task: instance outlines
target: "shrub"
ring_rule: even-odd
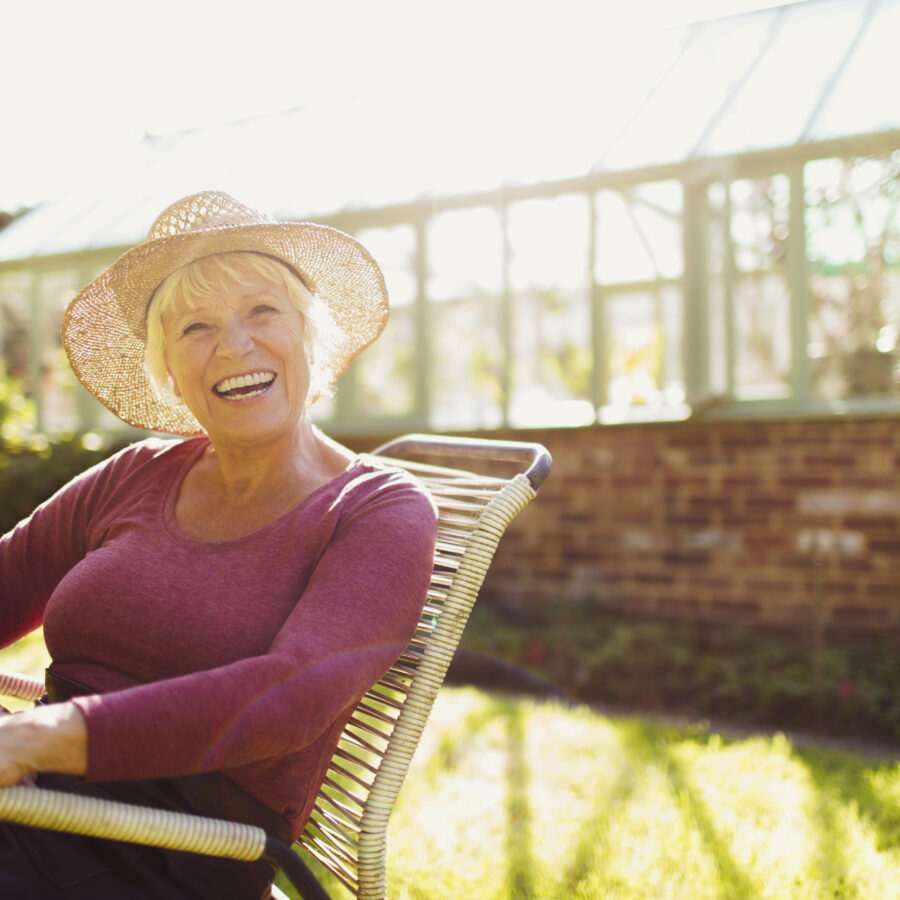
[[[624,706],[634,709],[685,713],[702,717],[726,717],[742,722],[813,730],[836,734],[861,734],[900,742],[900,706],[895,687],[900,681],[900,659],[888,635],[819,646],[801,636],[733,626],[713,626],[681,621],[662,621],[586,608],[576,611],[562,604],[540,611],[526,621],[495,608],[477,606],[462,641],[463,651],[505,661],[504,685],[509,686],[509,663],[513,663],[579,701]]]
[[[15,382],[8,378],[0,381],[0,533],[5,533],[73,477],[101,460],[122,446],[123,442],[111,442],[94,433],[64,436],[52,441],[33,433],[33,408]]]

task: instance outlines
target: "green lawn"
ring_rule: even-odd
[[[873,898],[900,898],[900,764],[869,761],[852,755],[795,749],[783,735],[733,740],[700,729],[665,727],[637,719],[611,719],[588,711],[492,696],[474,690],[446,689],[440,697],[392,825],[390,853],[391,898],[617,898],[636,900],[724,898]]]
[[[698,727],[669,727],[634,718],[614,719],[587,710],[495,696],[472,689],[446,688],[440,696],[391,825],[389,868],[392,900],[575,898],[637,900],[714,900],[854,898],[873,900],[900,898],[900,762],[869,759],[851,754],[796,748],[782,735],[731,739]],[[39,669],[44,662],[40,646],[33,641],[0,654],[0,665]]]
[[[43,671],[50,661],[43,640],[42,631],[38,630],[26,638],[10,647],[0,651],[0,668],[22,673],[35,674],[43,676]],[[25,707],[27,703],[10,698],[0,698],[0,703],[8,709],[17,709]]]

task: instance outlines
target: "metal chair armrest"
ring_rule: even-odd
[[[550,472],[552,461],[550,454],[545,447],[537,443],[491,440],[480,440],[475,438],[438,436],[426,434],[410,434],[391,441],[377,448],[373,453],[398,459],[422,459],[452,456],[461,459],[476,459],[519,463],[527,467],[524,473],[533,489],[537,490]]]

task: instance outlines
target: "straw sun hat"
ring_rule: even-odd
[[[280,222],[219,192],[203,192],[177,201],[158,217],[143,243],[131,248],[78,294],[67,308],[62,327],[63,343],[73,370],[84,386],[125,423],[149,430],[186,435],[201,433],[200,425],[186,407],[168,404],[153,387],[144,366],[146,339],[146,310],[156,289],[172,271],[203,256],[234,251],[255,251],[276,258],[296,270],[318,302],[325,304],[336,332],[324,353],[317,348],[316,365],[323,370],[326,385],[334,382],[359,352],[375,340],[384,328],[388,314],[388,300],[383,275],[369,253],[351,237],[331,227],[307,222]]]

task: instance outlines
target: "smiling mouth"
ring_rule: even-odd
[[[275,380],[276,376],[274,372],[264,371],[230,377],[222,380],[213,386],[212,390],[218,396],[225,399],[236,400],[248,399],[259,395],[265,392]]]

